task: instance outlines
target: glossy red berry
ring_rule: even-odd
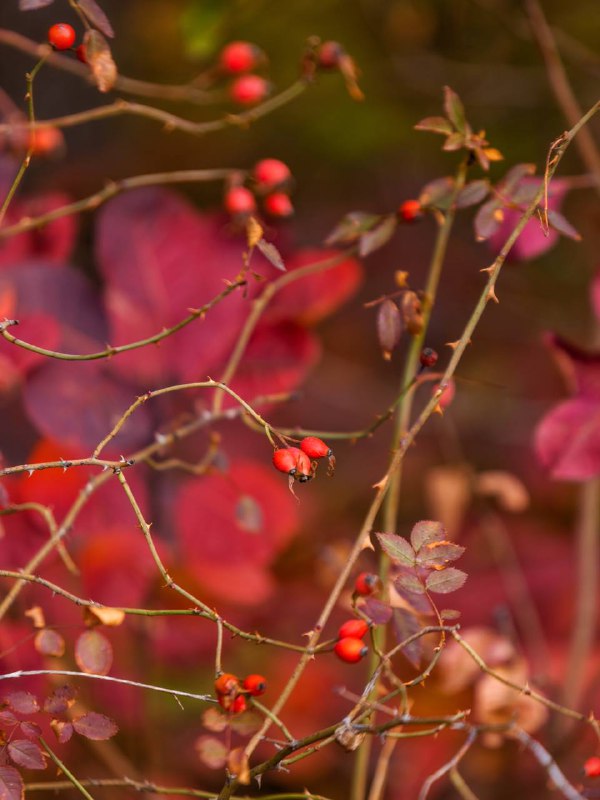
[[[61,51],[70,49],[73,45],[75,41],[75,32],[72,26],[66,23],[58,23],[51,26],[48,31],[48,42],[57,50]]]
[[[332,451],[327,444],[317,437],[311,436],[304,438],[300,444],[300,449],[310,457],[316,459],[324,457],[328,457],[332,455]]]
[[[37,129],[28,132],[28,146],[34,156],[49,156],[55,154],[64,147],[64,138],[61,131],[57,128],[51,127]]]
[[[453,380],[449,380],[446,386],[438,400],[438,404],[442,410],[445,410],[452,402],[454,398],[456,390],[455,384]],[[440,387],[440,383],[436,383],[432,390],[432,394],[436,393]]]
[[[343,661],[350,663],[355,663],[361,660],[368,652],[368,648],[361,639],[354,637],[346,637],[339,640],[334,647],[335,654]]]
[[[600,757],[594,756],[587,759],[584,764],[584,772],[587,777],[600,777]]]
[[[242,186],[234,186],[227,191],[224,198],[224,205],[227,212],[233,216],[249,215],[256,211],[256,202],[254,196],[250,190]]]
[[[277,159],[271,158],[260,160],[254,167],[254,178],[259,188],[263,191],[270,191],[287,183],[291,177],[291,173],[289,167],[283,162]]]
[[[380,578],[375,573],[363,572],[357,576],[355,583],[355,590],[359,595],[368,596],[378,591],[381,585]]]
[[[264,52],[258,47],[250,42],[242,41],[233,41],[228,44],[222,49],[219,60],[220,65],[222,70],[231,74],[236,74],[249,72],[265,60]]]
[[[283,192],[276,192],[267,196],[264,201],[264,209],[271,217],[278,218],[287,218],[293,215],[294,209],[289,196]]]
[[[402,220],[410,223],[422,215],[422,207],[419,201],[415,199],[411,199],[403,202],[398,209],[398,214]]]
[[[348,637],[361,639],[365,636],[369,629],[368,623],[361,619],[351,619],[344,623],[340,628],[338,632],[338,639],[343,639]]]
[[[345,54],[345,50],[339,42],[333,41],[325,41],[320,47],[318,51],[318,64],[321,69],[331,70],[339,67],[340,61]]]
[[[421,366],[427,368],[433,367],[437,363],[438,359],[438,353],[431,348],[427,347],[421,351],[419,358]]]
[[[240,694],[234,698],[231,704],[230,708],[233,713],[241,713],[247,710],[247,702],[245,696]]]
[[[219,695],[229,695],[237,693],[239,690],[239,679],[235,675],[227,673],[223,673],[216,679],[214,684],[215,692]]]
[[[254,105],[262,101],[268,96],[270,89],[269,83],[261,77],[252,74],[243,75],[233,81],[230,87],[229,92],[231,99],[236,103],[242,105]]]
[[[273,456],[273,464],[276,469],[289,475],[294,475],[297,470],[297,457],[294,451],[298,448],[281,448],[274,451]]]
[[[266,679],[261,674],[251,674],[245,678],[242,684],[243,689],[251,695],[254,696],[260,696],[266,691],[267,685]]]
[[[76,48],[75,53],[76,57],[81,63],[86,64],[88,63],[87,56],[87,52],[86,48],[84,44],[81,44]]]

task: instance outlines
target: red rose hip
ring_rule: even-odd
[[[363,596],[368,596],[378,591],[381,585],[380,578],[375,573],[363,572],[357,576],[355,583],[355,592]]]
[[[319,459],[317,458],[329,457],[332,455],[332,451],[324,441],[317,437],[311,436],[305,438],[301,441],[300,446],[301,450],[311,458]]]
[[[283,162],[277,159],[271,158],[260,160],[254,167],[254,178],[259,188],[263,191],[270,191],[287,183],[291,177],[291,172],[288,166]]]
[[[242,685],[243,689],[251,695],[254,696],[260,696],[266,691],[267,685],[266,679],[261,674],[251,674],[244,679]]]
[[[73,45],[75,41],[75,32],[72,26],[66,23],[58,23],[51,26],[48,31],[48,42],[57,50],[61,51],[70,49]]]
[[[229,91],[230,96],[233,101],[240,105],[254,105],[265,99],[268,95],[270,90],[269,83],[261,77],[253,74],[239,76],[231,85]]]
[[[265,60],[264,52],[255,45],[246,41],[234,41],[229,43],[222,49],[219,60],[222,71],[232,74],[236,74],[249,72]]]
[[[411,222],[422,216],[422,207],[419,201],[414,199],[410,199],[403,202],[398,209],[398,214],[403,221],[407,222]]]
[[[361,639],[365,636],[369,629],[368,623],[361,619],[351,619],[344,623],[340,628],[338,632],[338,639],[343,639],[349,637]]]
[[[256,202],[254,196],[250,190],[242,186],[236,186],[229,189],[226,193],[224,199],[224,205],[227,212],[233,216],[238,216],[251,214],[256,211]]]
[[[349,663],[356,663],[362,659],[368,652],[368,648],[361,639],[353,637],[346,637],[339,640],[334,647],[334,651],[340,660]]]
[[[293,215],[294,209],[289,196],[283,192],[276,192],[267,196],[264,201],[264,209],[271,217],[284,219]]]

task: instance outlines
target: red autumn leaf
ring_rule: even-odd
[[[95,628],[84,632],[77,639],[75,646],[75,659],[80,669],[85,673],[101,675],[106,675],[110,670],[113,659],[113,650],[110,642],[105,635]]]
[[[423,546],[446,540],[446,532],[441,522],[426,520],[428,521],[420,521],[415,524],[411,532],[410,537],[411,543],[417,554]]]
[[[14,767],[8,766],[0,766],[0,800],[23,800],[24,794],[24,785],[20,773]]]
[[[359,607],[362,613],[366,615],[375,625],[387,624],[391,618],[392,614],[392,610],[389,604],[372,597],[368,597],[363,600]]]
[[[555,335],[548,340],[572,388],[573,397],[559,404],[546,415],[538,425],[535,434],[535,448],[539,459],[554,479],[581,481],[600,474],[600,353],[586,352]]]
[[[53,719],[50,723],[51,728],[52,728],[59,743],[63,744],[67,742],[72,738],[73,730],[73,723],[57,719]]]
[[[8,743],[8,752],[13,763],[20,767],[28,769],[41,770],[46,768],[46,756],[37,744],[31,741],[23,739],[15,739]]]
[[[465,548],[455,543],[442,541],[424,545],[419,551],[417,562],[419,566],[425,567],[431,569],[443,567],[448,563],[457,559],[464,553]]]
[[[37,699],[32,693],[25,691],[16,691],[5,695],[4,700],[11,709],[19,714],[27,715],[36,713],[39,709],[39,704]]]
[[[73,720],[73,727],[77,733],[91,740],[98,741],[108,740],[118,732],[118,727],[114,721],[105,715],[95,712],[87,712],[87,713]]]
[[[44,711],[50,714],[65,714],[75,701],[76,693],[72,687],[65,685],[66,686],[56,688],[46,699],[44,703]]]
[[[19,720],[13,713],[6,709],[2,709],[4,710],[0,710],[0,728],[4,728],[13,726],[18,724]]]
[[[460,588],[465,582],[467,578],[467,573],[453,567],[450,567],[442,570],[432,572],[427,576],[426,583],[427,589],[432,592],[445,594],[450,593]]]
[[[31,739],[38,739],[42,735],[42,731],[41,727],[37,724],[33,722],[28,721],[24,721],[20,723],[19,727],[22,733],[26,736]]]

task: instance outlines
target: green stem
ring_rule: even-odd
[[[43,737],[40,737],[39,741],[51,759],[59,769],[68,779],[71,784],[88,800],[94,800],[94,798],[74,775],[47,744]]]

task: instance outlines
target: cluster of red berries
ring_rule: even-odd
[[[257,162],[251,174],[252,182],[252,189],[248,188],[240,183],[228,187],[225,192],[224,203],[225,208],[230,215],[241,220],[257,211],[256,195],[262,199],[262,207],[266,214],[273,218],[285,219],[291,216],[294,210],[288,193],[292,182],[292,177],[290,169],[283,161],[273,158],[267,158]]]
[[[338,639],[334,647],[334,651],[338,658],[343,661],[349,663],[356,663],[362,659],[368,652],[368,648],[363,639],[369,630],[368,623],[361,619],[351,619],[344,623],[340,628],[338,632]]]
[[[214,686],[218,701],[222,708],[235,714],[244,712],[247,708],[247,697],[250,696],[254,697],[262,695],[266,691],[267,685],[266,679],[262,675],[256,674],[252,674],[248,676],[242,681],[235,675],[228,673],[222,673],[216,680]]]
[[[310,436],[304,438],[300,443],[300,447],[289,447],[276,449],[273,454],[273,464],[275,468],[289,476],[291,488],[294,481],[305,483],[314,477],[317,467],[317,459],[327,458],[329,462],[329,474],[332,474],[335,467],[335,458],[332,451],[327,444],[317,437]]]
[[[236,103],[243,106],[251,106],[263,101],[270,93],[272,85],[264,78],[252,72],[268,62],[264,53],[259,47],[252,43],[244,41],[234,41],[229,43],[222,49],[219,59],[219,65],[221,72],[227,75],[235,76],[229,87],[229,96]]]

